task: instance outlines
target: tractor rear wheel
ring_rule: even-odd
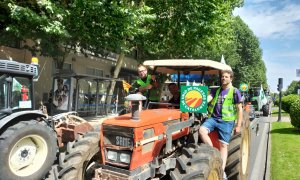
[[[183,154],[177,157],[177,161],[176,168],[170,172],[170,176],[172,180],[176,180],[183,179],[183,180],[188,179],[207,180],[222,179],[223,175],[222,164],[221,156],[218,150],[210,146],[205,144],[201,144],[200,146],[196,146],[191,143],[189,146],[183,149]]]
[[[56,154],[58,150],[56,134],[53,129],[48,126],[43,122],[39,122],[35,120],[28,121],[21,121],[14,125],[6,129],[0,136],[0,161],[1,167],[0,169],[1,179],[42,179],[49,170],[56,159]]]
[[[60,169],[59,176],[62,180],[75,180],[92,179],[93,172],[89,168],[95,159],[99,161],[100,157],[100,150],[99,146],[100,142],[100,137],[99,132],[89,132],[83,135],[79,135],[77,139],[73,142],[69,142],[67,145],[66,152],[60,154],[59,161],[59,165]]]
[[[244,111],[244,120],[241,132],[232,136],[228,149],[228,154],[226,166],[225,171],[229,180],[246,180],[248,179],[249,167],[250,145],[250,123],[248,115]]]

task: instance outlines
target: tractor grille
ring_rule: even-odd
[[[33,76],[37,75],[38,71],[36,66],[29,64],[20,63],[15,61],[4,60],[0,60],[0,72],[10,73],[17,74],[28,75]]]
[[[133,142],[134,132],[133,128],[126,127],[112,126],[103,126],[103,130],[104,142],[105,145],[112,145],[125,147],[129,148],[133,148]]]
[[[132,151],[134,146],[134,128],[115,126],[110,126],[105,125],[107,126],[103,126],[104,148],[105,158],[105,162],[113,166],[126,169],[129,169],[130,164],[131,160]],[[124,160],[124,157],[126,157],[127,160]]]

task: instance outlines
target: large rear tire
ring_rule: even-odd
[[[228,149],[228,156],[225,171],[229,180],[247,180],[248,178],[249,168],[250,146],[250,123],[248,115],[244,111],[244,120],[241,132],[232,136]]]
[[[100,150],[99,146],[100,142],[100,137],[99,132],[89,132],[80,136],[73,142],[68,142],[66,152],[60,154],[59,160],[59,164],[60,168],[59,177],[63,180],[78,180],[91,179],[93,171],[90,171],[89,168],[94,160],[99,160],[101,156],[100,155]]]
[[[221,156],[218,150],[210,146],[205,144],[201,144],[200,146],[195,146],[191,144],[191,145],[183,149],[183,154],[178,157],[177,158],[176,168],[170,172],[170,176],[172,180],[185,180],[190,179],[205,180],[209,180],[222,179],[223,174],[222,165],[222,161]]]
[[[0,136],[0,162],[1,166],[0,169],[1,179],[42,179],[45,175],[50,169],[56,158],[56,154],[58,150],[56,134],[53,129],[52,129],[43,122],[39,122],[35,120],[28,121],[22,121],[6,129]]]

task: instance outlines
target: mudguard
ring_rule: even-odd
[[[26,120],[35,119],[39,117],[47,118],[46,117],[46,115],[41,112],[43,111],[35,110],[28,110],[26,111],[22,111],[13,113],[7,116],[0,120],[0,129],[6,125],[7,124],[14,121],[18,118],[24,116],[26,116],[27,117],[21,120]]]

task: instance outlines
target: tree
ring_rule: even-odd
[[[239,58],[238,62],[233,66],[233,70],[235,73],[235,82],[234,82],[236,86],[242,82],[248,83],[252,86],[259,87],[262,83],[264,87],[267,87],[266,78],[266,68],[264,63],[262,59],[262,52],[258,38],[254,35],[251,29],[244,23],[240,17],[236,17],[234,23],[235,39],[236,53]]]
[[[135,36],[148,32],[141,24],[153,17],[147,13],[150,9],[141,1],[123,1],[115,0],[111,1],[107,0],[99,1],[90,0],[60,1],[53,3],[50,1],[33,1],[17,2],[6,0],[0,6],[5,13],[1,15],[7,18],[3,20],[4,24],[1,31],[19,38],[25,41],[29,39],[34,41],[32,47],[26,46],[34,54],[39,53],[43,56],[51,56],[58,64],[58,68],[62,68],[66,56],[72,51],[78,50],[87,56],[91,55],[96,56],[106,57],[109,52],[116,52],[120,54],[117,61],[117,65],[112,76],[117,78],[122,65],[125,54],[130,52],[134,48],[136,44],[134,40]],[[112,94],[115,82],[113,82],[109,94]],[[6,14],[9,14],[8,18]]]
[[[67,37],[68,35],[63,24],[63,20],[67,17],[67,12],[57,4],[53,3],[49,1],[19,1],[5,0],[0,3],[0,9],[1,11],[0,16],[3,17],[0,28],[1,34],[1,44],[5,44],[4,39],[6,34],[24,41],[29,40],[31,41],[32,46],[25,46],[34,53],[39,51],[38,45],[44,38],[50,35],[55,36]]]
[[[148,13],[149,7],[145,6],[143,2],[138,0],[131,1],[127,0],[123,1],[115,0],[111,1],[111,0],[96,1],[92,0],[75,0],[69,8],[70,14],[69,21],[65,23],[69,26],[68,30],[71,36],[70,42],[67,44],[79,48],[81,52],[87,56],[90,54],[103,57],[107,56],[108,52],[115,52],[119,54],[112,76],[113,78],[117,78],[122,66],[126,54],[131,52],[136,47],[135,38],[137,36],[141,36],[145,33],[147,33],[147,29],[142,25],[146,21],[151,20],[152,16]],[[106,102],[111,103],[111,95],[113,94],[116,81],[112,81],[110,85]]]
[[[298,89],[300,89],[300,81],[292,81],[292,82],[288,87],[286,91],[284,93],[285,96],[292,94],[298,94]]]
[[[140,58],[144,59],[153,58],[205,58],[208,52],[213,49],[220,49],[223,45],[228,43],[232,34],[232,30],[230,27],[232,20],[232,10],[241,4],[241,2],[236,0],[224,1],[170,1],[157,0],[153,1],[146,1],[147,5],[151,7],[151,12],[157,16],[153,23],[146,25],[150,32],[148,35],[141,38],[138,43],[139,47],[145,51]]]
[[[62,40],[68,38],[69,35],[64,24],[64,19],[68,17],[68,12],[61,4],[57,3],[53,3],[50,1],[17,1],[5,0],[0,3],[0,16],[3,17],[1,22],[0,31],[1,32],[0,43],[3,45],[8,45],[17,39],[24,42],[21,48],[25,48],[29,50],[34,55],[40,53],[41,55],[53,57],[54,60],[61,60],[62,57],[64,57],[65,46],[61,46]]]

